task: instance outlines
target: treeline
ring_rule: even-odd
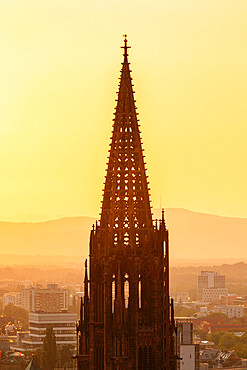
[[[1,318],[0,323],[1,321],[2,327],[1,334],[5,334],[5,325],[8,323],[16,323],[17,325],[18,321],[21,325],[22,330],[27,330],[29,326],[29,315],[28,311],[11,303],[10,303],[6,306],[5,306],[3,310],[0,310]]]
[[[237,336],[233,333],[219,332],[214,332],[216,333],[211,333],[209,334],[207,339],[210,341],[214,342],[215,346],[220,349],[223,350],[235,350],[236,353],[238,357],[243,358],[247,358],[247,333],[241,336]]]

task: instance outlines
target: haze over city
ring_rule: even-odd
[[[131,48],[129,52],[134,85],[150,182],[152,203],[155,208],[164,207],[183,208],[204,213],[233,217],[247,217],[246,133],[247,40],[246,1],[199,1],[191,0],[127,2],[104,1],[85,2],[79,1],[14,1],[0,2],[0,28],[2,36],[0,43],[0,108],[1,112],[0,133],[1,180],[0,191],[0,220],[5,221],[41,221],[63,217],[78,216],[97,217],[99,213],[113,113],[121,60],[120,47],[123,33],[127,32]]]

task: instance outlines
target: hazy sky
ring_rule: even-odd
[[[247,69],[247,0],[174,0],[132,1],[104,0],[0,0],[0,169],[1,173],[0,192],[0,220],[32,221],[63,216],[89,215],[94,216],[99,213],[115,101],[122,56],[123,33],[127,33],[130,45],[130,60],[150,182],[153,207],[159,207],[161,198],[162,206],[187,208],[193,210],[228,216],[247,217]]]

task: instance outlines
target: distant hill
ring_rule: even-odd
[[[22,223],[0,222],[0,254],[4,254],[39,255],[52,256],[56,255],[79,256],[83,258],[88,255],[89,234],[93,223],[95,222],[95,218],[85,217],[69,217],[56,220],[42,222],[30,223],[28,222]]]
[[[171,258],[198,259],[243,259],[247,258],[247,218],[238,218],[224,217],[194,212],[183,209],[167,209],[166,214],[167,226],[170,232],[170,252]]]
[[[165,213],[166,221],[170,234],[170,251],[171,259],[211,259],[236,258],[247,259],[247,219],[222,217],[194,212],[182,209],[176,209],[168,208]],[[88,246],[90,230],[95,219],[90,217],[69,217],[51,221],[32,223],[22,223],[0,222],[0,254],[11,254],[51,256],[57,255],[78,256],[82,259],[88,255]],[[157,217],[157,210],[154,210],[154,217]]]

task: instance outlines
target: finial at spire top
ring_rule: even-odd
[[[120,47],[124,49],[124,57],[127,57],[128,56],[127,51],[128,48],[130,48],[130,46],[127,46],[127,42],[128,42],[127,38],[127,34],[125,34],[123,35],[124,39],[124,46]]]

